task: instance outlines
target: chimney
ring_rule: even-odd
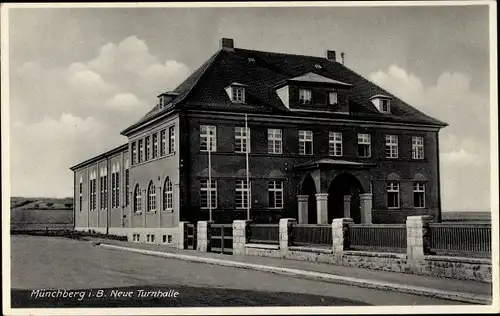
[[[327,50],[326,53],[326,57],[327,59],[335,62],[336,60],[336,52],[331,50]]]
[[[220,43],[220,49],[224,50],[233,51],[234,49],[234,40],[231,38],[221,38]]]

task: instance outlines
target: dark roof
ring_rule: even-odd
[[[84,166],[101,160],[108,157],[112,156],[116,154],[127,150],[128,148],[128,143],[121,145],[91,158],[86,160],[71,167],[70,166],[70,170],[74,171]]]
[[[221,49],[214,54],[199,68],[173,91],[180,93],[170,104],[159,110],[157,106],[132,126],[126,129],[124,133],[140,125],[151,118],[166,112],[170,109],[183,107],[199,109],[243,111],[254,112],[279,112],[291,115],[305,115],[302,113],[294,113],[284,106],[276,92],[276,85],[284,81],[303,76],[311,72],[329,79],[352,85],[350,101],[350,119],[364,119],[380,121],[422,124],[444,127],[446,123],[425,114],[340,63],[329,60],[323,57],[308,56],[259,51],[236,48],[232,50]],[[232,103],[225,90],[230,84],[235,82],[246,85],[246,104]],[[384,95],[392,98],[391,107],[391,114],[383,114],[378,111],[370,100],[374,95]],[[339,114],[331,113],[332,118]],[[325,113],[320,114],[324,117]]]

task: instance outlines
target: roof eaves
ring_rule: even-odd
[[[126,143],[119,146],[100,154],[77,164],[71,167],[70,166],[70,170],[74,171],[79,168],[83,166],[87,165],[93,162],[98,161],[119,152],[124,151],[128,149],[128,143]]]

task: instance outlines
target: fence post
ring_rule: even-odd
[[[307,224],[308,222],[308,203],[309,195],[299,195],[297,196],[298,204],[298,223],[301,224]]]
[[[407,239],[407,256],[408,260],[419,260],[424,259],[424,256],[430,254],[430,229],[429,224],[432,220],[432,217],[428,215],[422,216],[408,216],[406,221]]]
[[[291,232],[293,228],[293,227],[296,223],[296,219],[290,218],[282,218],[279,222],[279,241],[280,255],[284,257],[288,255],[288,248],[291,244],[292,246]]]
[[[211,247],[211,225],[214,221],[198,221],[197,224],[197,251],[204,252],[209,252]]]
[[[234,220],[233,223],[232,227],[233,235],[232,234],[233,242],[233,255],[245,255],[246,253],[247,233],[246,235],[247,230],[247,226],[250,225],[251,221],[247,220]]]
[[[179,234],[177,242],[177,248],[180,249],[187,249],[187,225],[189,222],[184,221],[180,221],[179,224]]]
[[[353,224],[353,220],[350,218],[340,218],[336,219],[333,219],[332,224],[332,244],[333,242],[332,248],[334,255],[342,255],[344,251],[349,249],[350,245],[350,238],[349,225]]]

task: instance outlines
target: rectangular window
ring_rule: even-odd
[[[97,208],[97,185],[96,178],[94,178],[93,181],[93,186],[92,203],[93,203],[92,210],[96,210]]]
[[[300,155],[312,155],[313,153],[313,135],[312,131],[306,131],[300,130],[299,133],[299,151]]]
[[[283,182],[281,181],[276,181],[272,180],[274,181],[269,181],[268,186],[268,195],[269,207],[271,208],[278,209],[282,209],[283,207]]]
[[[155,133],[152,135],[153,143],[152,157],[153,159],[157,157],[158,157],[158,135],[159,134]]]
[[[209,203],[209,191],[210,193],[211,205],[213,209],[217,208],[217,181],[215,180],[211,180],[211,184],[209,188],[209,181],[207,180],[201,180],[200,183],[200,194],[201,208],[204,209],[208,209],[210,204]]]
[[[89,196],[90,210],[92,211],[96,210],[96,201],[97,203],[96,196],[96,181],[95,176],[91,176],[89,191]]]
[[[135,242],[139,242],[140,240],[140,234],[135,234],[134,232],[133,237],[133,241]]]
[[[334,105],[338,104],[338,96],[337,92],[333,91],[328,93],[328,104],[330,105]]]
[[[425,183],[418,183],[418,182],[413,184],[414,205],[415,208],[425,208]]]
[[[280,129],[268,129],[268,153],[273,154],[282,154],[282,130]]]
[[[342,133],[336,132],[329,132],[329,155],[332,156],[342,156]]]
[[[299,103],[302,104],[311,104],[312,102],[312,94],[311,90],[305,89],[299,89]]]
[[[115,198],[114,202],[115,206],[113,207],[118,208],[120,206],[119,189],[119,172],[116,172],[115,175],[115,188],[114,186],[115,194]]]
[[[125,172],[125,179],[126,185],[125,183],[126,189],[125,196],[126,202],[126,206],[128,206],[130,202],[129,189],[130,184],[130,180],[129,169],[126,169]]]
[[[244,127],[235,127],[235,152],[239,153],[243,153],[250,152],[250,130],[248,127],[246,131]]]
[[[232,100],[234,101],[241,102],[245,102],[245,97],[244,88],[234,87],[232,89]]]
[[[166,130],[162,130],[160,133],[161,142],[160,145],[160,155],[162,156],[166,155],[167,150],[166,147]]]
[[[132,165],[135,165],[137,162],[137,146],[136,142],[132,142],[131,147],[132,151],[131,149],[132,156],[131,157]]]
[[[371,157],[371,135],[369,134],[358,134],[358,156],[363,158],[367,158]]]
[[[381,112],[388,113],[390,113],[390,101],[388,100],[382,100],[380,101],[381,103]]]
[[[387,185],[387,205],[389,209],[396,209],[400,207],[399,204],[399,182],[389,182]]]
[[[216,144],[216,126],[201,125],[200,128],[200,151],[201,151],[205,152],[209,150],[209,143],[211,144],[210,149],[211,152],[215,152],[217,147]]]
[[[412,137],[412,158],[415,159],[424,159],[424,138],[422,137]]]
[[[83,208],[83,184],[81,181],[79,184],[79,211],[82,212]]]
[[[108,207],[108,184],[107,175],[104,175],[104,205],[102,207],[103,209],[107,209]]]
[[[385,136],[386,144],[386,157],[389,158],[393,159],[398,158],[398,137],[395,135],[387,135]]]
[[[138,160],[137,158],[138,163],[142,162],[144,158],[143,157],[144,148],[143,145],[143,140],[141,139],[139,140],[138,141],[139,152],[138,155]]]
[[[151,159],[151,143],[150,136],[147,136],[145,139],[145,157],[145,161],[147,161]]]
[[[162,235],[162,243],[167,243],[167,235]]]
[[[249,205],[251,208],[251,203],[250,199],[251,193],[251,183],[247,184],[247,180],[237,180],[236,183],[236,208],[241,209],[246,209]]]
[[[115,187],[115,174],[114,171],[111,175],[111,188],[112,200],[111,207],[114,208],[115,208],[115,192],[116,194]]]
[[[171,126],[170,128],[169,126],[169,154],[175,153],[175,126]]]

